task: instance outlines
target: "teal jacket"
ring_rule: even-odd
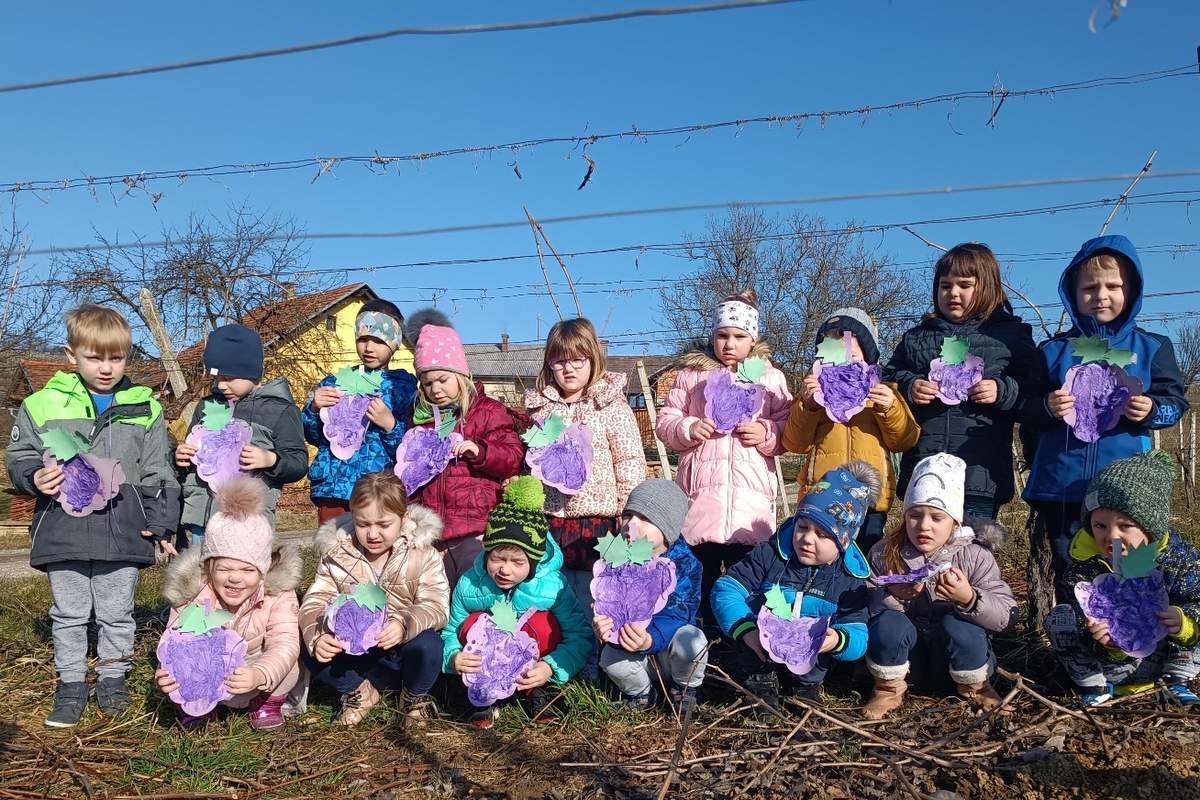
[[[472,567],[459,580],[453,593],[448,623],[441,632],[444,645],[443,671],[450,673],[452,657],[462,649],[458,636],[460,627],[471,613],[490,610],[494,602],[502,598],[511,601],[517,616],[532,608],[553,613],[561,629],[562,642],[542,659],[552,668],[551,681],[558,684],[566,683],[584,664],[592,647],[593,633],[590,624],[561,572],[563,554],[551,536],[546,536],[547,551],[529,578],[507,592],[501,590],[487,573],[485,567],[486,553],[480,553]]]

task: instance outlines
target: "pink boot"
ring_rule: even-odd
[[[251,700],[248,707],[250,726],[256,730],[268,730],[282,727],[285,721],[282,711],[282,707],[287,695],[269,695],[265,692],[261,692]]]

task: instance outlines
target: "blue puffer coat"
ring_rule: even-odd
[[[664,608],[653,616],[647,630],[653,642],[648,652],[657,653],[667,648],[677,631],[683,626],[696,624],[701,595],[702,566],[684,539],[680,537],[663,555],[675,563],[676,585]]]

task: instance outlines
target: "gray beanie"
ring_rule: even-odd
[[[668,546],[673,545],[680,537],[688,508],[688,498],[682,489],[673,481],[662,479],[647,479],[632,490],[625,505],[624,512],[637,514],[652,523],[660,529]]]
[[[867,364],[876,364],[881,356],[878,347],[879,335],[877,327],[867,312],[859,308],[851,307],[844,307],[835,310],[821,326],[817,333],[816,340],[817,346],[821,343],[829,331],[836,329],[843,332],[849,332],[855,335],[863,352]]]

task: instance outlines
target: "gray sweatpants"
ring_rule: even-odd
[[[1154,652],[1143,658],[1128,657],[1121,660],[1103,659],[1097,656],[1096,644],[1090,634],[1078,626],[1076,613],[1070,605],[1061,604],[1053,609],[1045,622],[1052,648],[1074,684],[1081,689],[1101,689],[1111,683],[1114,687],[1126,684],[1153,683],[1161,679],[1170,684],[1189,682],[1200,674],[1200,647],[1189,649],[1177,644],[1169,638],[1163,640]]]
[[[99,677],[120,677],[128,673],[134,648],[135,624],[133,617],[134,595],[139,569],[136,565],[118,562],[88,561],[66,561],[47,565],[52,601],[50,612],[56,667],[61,682],[81,682],[85,680],[87,669],[87,626],[94,613],[98,628],[97,664],[96,671]]]
[[[703,681],[707,664],[706,639],[699,627],[684,625],[678,629],[667,648],[652,656],[648,653],[631,653],[617,646],[606,644],[600,655],[600,665],[611,680],[625,696],[640,697],[649,693],[656,682],[654,667],[650,662],[651,656],[656,660],[665,680],[675,687],[698,688]]]

